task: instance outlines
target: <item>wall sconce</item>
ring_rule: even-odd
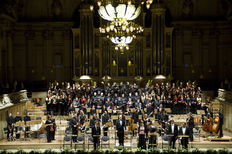
[[[116,60],[113,60],[113,66],[117,66]]]

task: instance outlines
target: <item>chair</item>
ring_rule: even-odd
[[[42,120],[42,117],[36,117],[36,120]]]
[[[101,141],[101,148],[104,146],[108,146],[109,149],[110,147],[110,140],[109,136],[102,136]]]
[[[68,135],[64,136],[63,143],[63,149],[65,145],[66,147],[68,144],[71,148],[72,146],[72,140],[71,136],[66,136]]]
[[[46,139],[47,135],[45,134],[41,134],[38,136],[39,139],[40,144],[42,139]],[[45,142],[45,141],[44,140],[44,142]]]
[[[75,142],[71,143],[74,145],[75,151],[77,148],[77,146],[81,146],[84,150],[85,146],[85,136],[83,135],[81,136],[77,136],[77,142]]]
[[[94,146],[93,137],[92,136],[88,136],[88,151],[90,146]]]

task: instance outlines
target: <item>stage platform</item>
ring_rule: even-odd
[[[23,150],[29,149],[33,150],[48,149],[59,150],[64,148],[65,147],[71,148],[77,150],[83,150],[92,151],[93,149],[93,145],[88,146],[88,141],[86,141],[86,143],[83,147],[79,145],[76,149],[73,144],[73,146],[72,147],[68,145],[63,146],[63,140],[58,139],[49,143],[47,143],[45,138],[42,139],[38,139],[24,140],[9,141],[5,140],[6,139],[0,141],[0,149],[3,150],[12,150],[25,149]],[[189,143],[189,147],[190,149],[194,148],[203,149],[207,148],[208,149],[216,149],[225,148],[232,149],[232,141],[224,140],[229,138],[231,137],[225,136],[224,139],[222,137],[220,142],[219,140],[216,141],[210,141],[206,138],[200,138],[200,142],[199,139]],[[137,143],[138,137],[133,137],[131,142],[127,140],[126,139],[124,148],[135,150],[133,149],[137,149]],[[103,146],[102,149],[111,149],[113,148],[118,149],[122,149],[122,147],[118,145],[118,141],[116,141],[116,143],[114,138],[112,138],[111,137],[109,146]],[[168,148],[168,142],[166,141],[162,141],[161,137],[159,137],[158,142],[158,148],[162,149],[163,148]],[[178,139],[176,143],[176,148],[181,148],[180,142]]]

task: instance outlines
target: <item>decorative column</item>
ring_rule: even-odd
[[[93,32],[93,15],[90,9],[90,4],[87,3],[89,2],[83,1],[80,7],[80,46],[82,61],[82,74],[91,75],[93,74],[93,41],[94,37]]]
[[[164,74],[164,38],[165,20],[165,13],[166,9],[159,3],[152,6],[154,7],[151,9],[152,13],[152,52],[152,75],[163,74]]]

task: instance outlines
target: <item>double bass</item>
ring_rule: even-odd
[[[219,130],[220,120],[219,116],[217,116],[214,120],[214,122],[212,128],[212,132],[216,134],[217,134]]]
[[[203,125],[202,124],[202,129],[206,132],[212,132],[213,120],[214,119],[210,116],[211,117],[206,118]]]

